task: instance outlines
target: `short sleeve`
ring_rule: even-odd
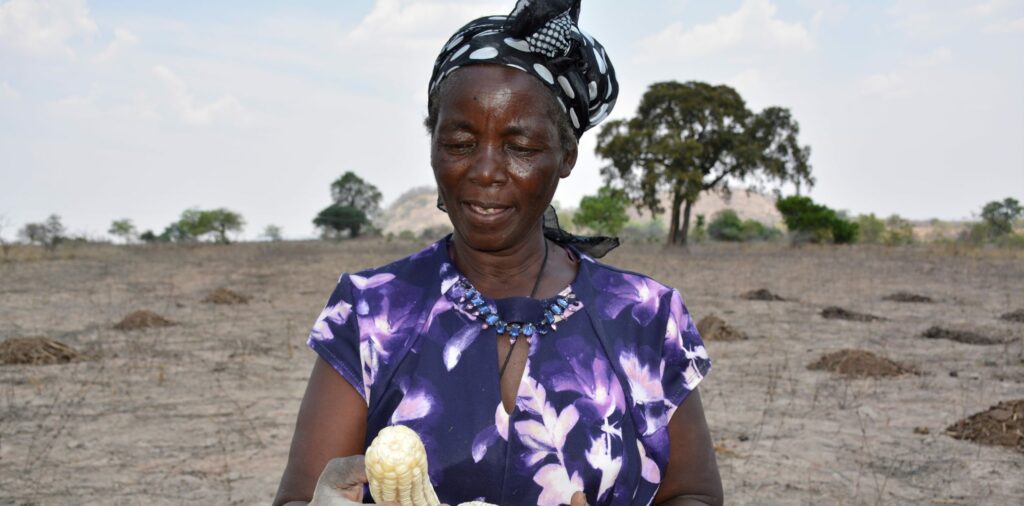
[[[664,368],[662,375],[662,383],[665,399],[673,406],[679,406],[710,371],[711,362],[703,342],[679,292],[673,289],[669,295],[669,308],[662,352]]]
[[[366,399],[366,394],[362,371],[362,364],[360,352],[360,336],[357,318],[353,310],[352,284],[349,274],[343,274],[320,315],[314,324],[307,341],[309,347],[328,363]]]

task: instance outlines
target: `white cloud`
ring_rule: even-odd
[[[1009,4],[1008,0],[990,0],[988,1],[980,2],[970,6],[967,8],[967,12],[973,15],[980,16],[990,16]]]
[[[157,65],[153,70],[153,74],[166,84],[170,93],[172,107],[181,121],[191,125],[205,125],[215,122],[225,122],[240,125],[251,123],[248,113],[237,99],[229,94],[206,104],[197,104],[195,99],[185,83],[178,75],[163,65]]]
[[[920,66],[925,67],[934,67],[949,62],[952,58],[952,51],[946,47],[940,47],[915,62]]]
[[[986,27],[986,31],[992,33],[1024,33],[1024,17],[1010,20],[1005,20],[993,23]]]
[[[881,73],[868,76],[864,78],[860,81],[860,88],[864,93],[891,97],[900,96],[905,94],[907,90],[907,85],[906,78],[900,74],[895,73]]]
[[[96,55],[95,61],[100,62],[107,62],[113,60],[120,51],[137,43],[138,39],[131,31],[123,28],[116,28],[113,39],[102,52]]]
[[[451,35],[458,26],[450,26],[452,22],[461,23],[478,17],[507,11],[509,6],[498,3],[396,0],[377,0],[371,12],[351,31],[340,42],[341,47],[363,46],[367,49],[374,50],[399,48],[404,49],[438,51],[446,38]]]
[[[711,23],[697,25],[688,30],[679,22],[675,22],[662,31],[641,41],[641,46],[647,54],[661,58],[672,57],[686,59],[709,55],[741,47],[755,49],[811,51],[814,47],[813,38],[808,30],[799,22],[789,23],[776,17],[776,7],[770,0],[745,0],[737,11],[720,17]]]
[[[8,82],[4,81],[0,83],[0,99],[7,100],[16,100],[20,98],[21,94],[15,89],[8,83]]]
[[[9,45],[17,49],[34,54],[74,54],[68,42],[77,37],[93,35],[98,29],[84,0],[12,0],[0,5],[0,44]]]

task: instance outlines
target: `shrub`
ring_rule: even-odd
[[[981,214],[983,221],[989,228],[990,237],[995,238],[1007,235],[1012,234],[1014,221],[1024,216],[1024,209],[1015,198],[1006,198],[1002,202],[996,201],[990,202],[983,207]]]
[[[882,239],[883,244],[890,246],[909,245],[915,242],[913,226],[910,222],[897,215],[892,215],[885,221],[885,230]]]
[[[813,202],[810,198],[801,196],[792,196],[778,200],[776,206],[782,215],[789,230],[795,234],[794,240],[808,240],[812,242],[832,242],[838,244],[850,243],[856,240],[859,228],[857,224],[843,218],[835,211],[827,207]]]
[[[711,238],[721,241],[739,242],[757,240],[770,240],[781,236],[781,232],[773,227],[769,227],[756,220],[741,220],[735,211],[727,209],[716,213],[708,228],[708,234]]]
[[[886,229],[886,225],[884,221],[878,218],[873,213],[866,215],[861,215],[857,217],[856,222],[858,226],[858,242],[868,244],[877,244],[881,243]]]

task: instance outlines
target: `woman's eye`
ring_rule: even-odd
[[[533,153],[539,151],[539,149],[527,146],[516,144],[508,144],[508,149],[513,152],[521,154]]]
[[[465,152],[473,148],[473,144],[468,142],[442,142],[442,147],[449,151],[458,152]]]

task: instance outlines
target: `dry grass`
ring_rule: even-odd
[[[680,289],[696,322],[713,313],[756,339],[706,342],[714,365],[700,388],[730,504],[1018,504],[1024,496],[1024,452],[945,436],[943,429],[1001,402],[1024,398],[1024,326],[996,316],[1023,305],[1024,253],[949,247],[791,247],[773,244],[693,245],[687,253],[654,245],[627,245],[609,255],[608,263],[643,273]],[[0,366],[0,504],[269,504],[284,466],[296,414],[314,358],[302,342],[342,272],[365,269],[418,250],[423,242],[367,240],[341,243],[313,242],[59,249],[53,258],[0,262],[0,336],[45,335],[97,359],[44,367]],[[867,382],[806,369],[807,364],[840,349],[866,349],[899,363],[914,364],[919,372]],[[931,326],[972,329],[1004,341],[993,346],[971,346],[945,339],[922,339],[920,333]],[[128,312],[144,307],[179,325],[122,332],[111,327]],[[886,317],[871,324],[822,319],[818,314],[831,305]],[[257,296],[244,305],[198,304],[217,285]],[[753,287],[765,287],[800,302],[768,303],[736,296]],[[934,297],[933,304],[894,304],[881,298],[900,290]]]

